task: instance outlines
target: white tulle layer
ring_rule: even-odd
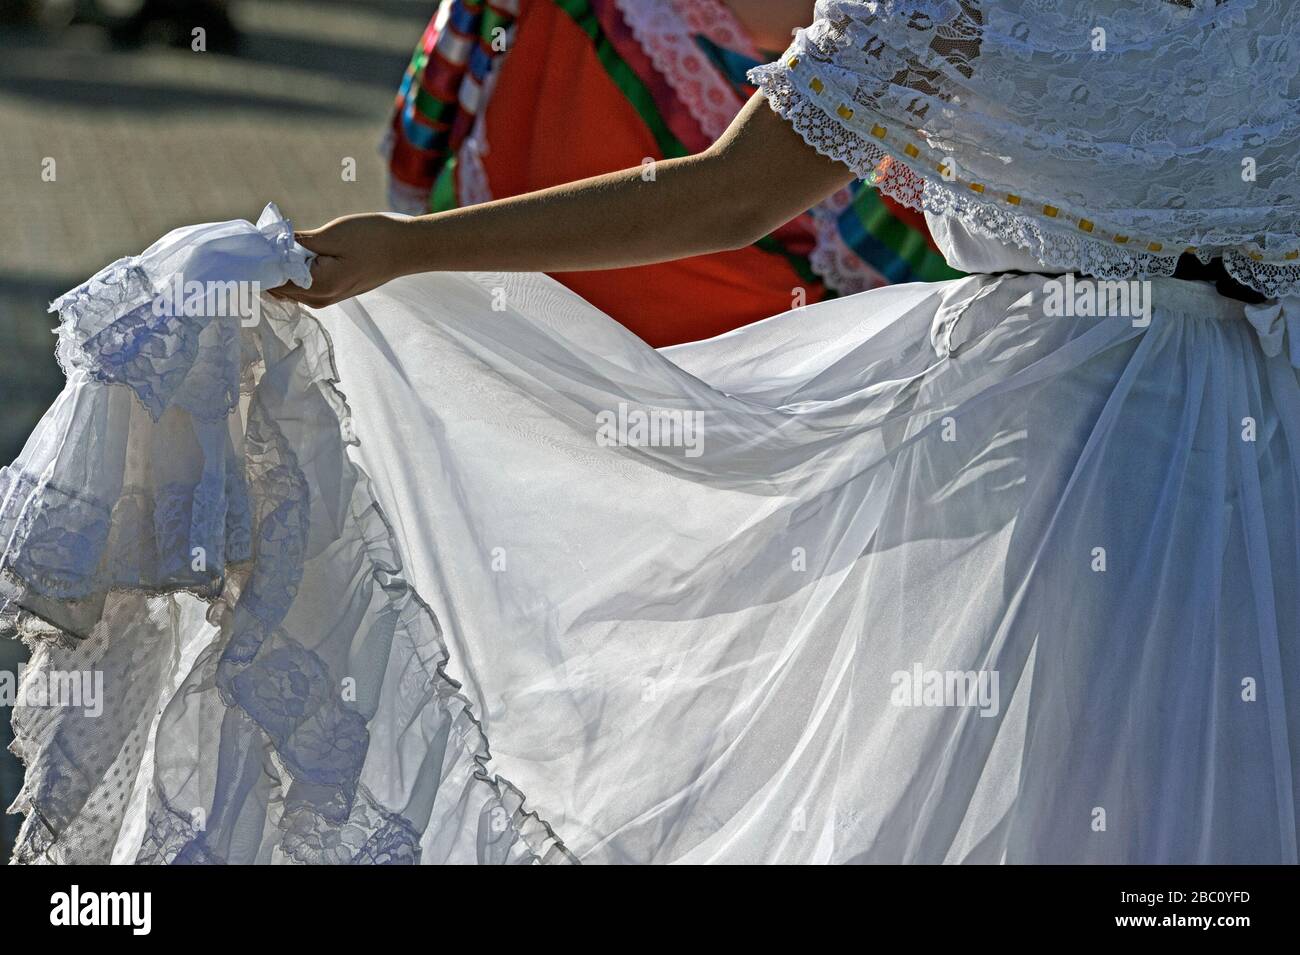
[[[490,753],[471,706],[442,668],[447,658],[436,618],[404,578],[399,542],[347,448],[355,439],[324,329],[303,310],[263,296],[256,324],[228,314],[158,316],[152,305],[173,280],[310,284],[306,253],[273,206],[258,223],[232,222],[177,229],[140,256],[118,261],[57,302],[67,386],[11,467],[0,470],[0,622],[26,636],[34,650],[14,716],[15,750],[27,763],[27,781],[13,809],[27,814],[15,859],[20,862],[282,863],[553,862],[571,858],[545,824],[523,808],[522,794],[486,769]],[[46,704],[30,691],[82,674],[99,675],[104,689],[96,707]]]
[[[1300,689],[1296,687],[1300,400],[1296,371],[1282,358],[1265,358],[1241,307],[1202,285],[1154,280],[1152,322],[1044,317],[1041,275],[888,288],[786,314],[711,341],[655,353],[556,284],[535,276],[439,275],[408,279],[326,312],[362,440],[357,452],[410,552],[408,570],[446,625],[452,669],[478,704],[499,772],[516,783],[580,859],[599,862],[1294,861]],[[701,413],[702,454],[677,447],[600,447],[596,417],[620,408]],[[901,705],[896,674],[996,671],[998,708]]]
[[[1191,282],[1152,280],[1152,322],[1045,316],[1043,276],[977,276],[949,283],[891,287],[794,311],[707,342],[656,352],[545,276],[436,274],[407,278],[316,315],[334,341],[331,367],[315,317],[293,309],[267,319],[250,403],[263,411],[230,418],[236,445],[291,449],[309,517],[297,583],[272,632],[248,637],[247,574],[282,572],[296,561],[269,508],[253,506],[251,570],[230,568],[208,610],[195,595],[151,596],[113,588],[92,632],[78,644],[39,643],[39,666],[105,665],[118,694],[88,738],[85,720],[27,707],[17,718],[28,774],[28,858],[168,861],[1015,862],[1295,862],[1300,713],[1296,635],[1300,626],[1300,381],[1283,354],[1266,356],[1241,306]],[[105,443],[164,440],[127,388],[74,380],[11,472],[80,475],[82,497],[98,490]],[[684,442],[600,441],[601,425],[654,411],[700,425]],[[119,402],[133,410],[52,457],[40,437],[71,433]],[[236,455],[253,488],[271,488],[265,450]],[[954,685],[969,676],[984,698],[928,697],[931,679]],[[49,619],[69,598],[43,594],[17,596]],[[128,811],[115,816],[104,807],[123,771]],[[197,447],[171,441],[167,459],[199,466]],[[337,700],[332,687],[351,676],[358,700]]]

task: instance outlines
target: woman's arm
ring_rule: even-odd
[[[340,218],[317,230],[299,233],[299,242],[317,254],[311,290],[285,285],[275,293],[317,307],[367,291],[401,275],[431,271],[571,271],[628,267],[744,247],[793,218],[855,177],[846,167],[817,153],[756,94],[714,145],[700,154],[655,162],[652,173],[637,167],[506,199],[414,218],[369,213]]]

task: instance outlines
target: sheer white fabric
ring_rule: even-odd
[[[1300,748],[1300,306],[1297,296],[1246,307],[1205,284],[1152,277],[1139,308],[1114,316],[1049,308],[1047,276],[1006,274],[886,288],[797,310],[707,341],[656,352],[560,285],[540,275],[432,274],[406,278],[317,313],[267,300],[255,326],[205,312],[166,322],[150,319],[150,298],[177,277],[307,284],[306,255],[273,208],[258,222],[190,227],[111,267],[59,302],[67,387],[0,482],[0,621],[34,643],[33,687],[86,667],[106,675],[101,716],[28,698],[15,711],[16,748],[28,763],[20,862],[1296,862]],[[1118,3],[832,3],[781,62],[757,73],[772,103],[813,145],[868,174],[889,158],[886,187],[926,209],[954,258],[1006,269],[1008,248],[1030,266],[1136,277],[1173,269],[1158,243],[1220,255],[1239,279],[1268,294],[1292,292],[1296,189],[1294,8],[1279,2],[1148,4],[1141,18],[1120,19]],[[962,177],[947,182],[920,158],[955,160]],[[1109,54],[1082,52],[1095,25],[1107,29]],[[1258,163],[1250,192],[1237,177],[1244,147]]]
[[[1296,625],[1295,475],[1300,464],[1300,391],[1293,366],[1261,354],[1241,307],[1201,285],[1156,279],[1154,323],[1144,331],[1126,320],[1050,319],[1041,313],[1041,276],[992,277],[876,291],[777,317],[711,341],[652,353],[562,289],[533,276],[440,276],[406,280],[322,315],[334,332],[344,379],[387,382],[352,397],[361,459],[417,549],[411,572],[445,621],[455,670],[482,707],[498,770],[524,792],[580,859],[606,862],[1283,861],[1295,856]],[[692,459],[679,447],[594,447],[597,415],[619,408],[701,411],[704,453]],[[917,674],[969,675],[999,673],[997,710],[899,696]],[[504,290],[508,311],[476,322],[494,288]],[[1259,415],[1260,441],[1242,441],[1242,416]],[[1271,690],[1248,703],[1242,680]]]
[[[799,33],[781,60],[750,72],[771,103],[818,150],[844,161],[900,202],[960,219],[966,227],[1020,248],[1050,267],[1109,277],[1172,274],[1179,254],[1191,249],[1203,262],[1220,256],[1234,278],[1272,297],[1300,290],[1300,206],[1293,161],[1300,146],[1300,54],[1300,7],[1286,0],[1150,0],[1137,11],[1131,2],[1045,3],[1040,0],[878,0],[818,0],[816,22]]]
[[[26,700],[15,715],[19,751],[28,762],[20,861],[105,862],[1296,862],[1297,675],[1300,380],[1286,350],[1266,349],[1243,306],[1198,283],[1153,279],[1151,322],[1047,316],[1041,276],[993,276],[893,287],[797,310],[709,341],[656,352],[544,275],[433,274],[404,279],[315,315],[268,301],[256,328],[202,315],[183,328],[138,322],[142,299],[105,280],[123,273],[157,286],[156,262],[224,278],[304,276],[282,220],[195,227],[163,241],[180,255],[127,260],[63,303],[70,384],[2,481],[6,617],[36,645],[30,683],[89,667],[107,676],[102,715]],[[697,431],[637,431],[638,414],[698,424]],[[203,574],[190,561],[196,540],[213,547]],[[217,386],[235,368],[241,400]]]
[[[1059,271],[1022,248],[1015,247],[983,232],[972,229],[961,219],[952,215],[937,215],[928,211],[925,215],[927,226],[934,241],[950,266],[968,273],[992,273],[1008,271],[1040,272],[1049,273]]]
[[[27,814],[15,859],[20,862],[277,863],[546,862],[568,859],[564,848],[507,782],[487,772],[488,746],[472,707],[443,669],[447,654],[436,619],[405,578],[398,539],[346,448],[356,440],[325,334],[313,317],[263,296],[257,322],[208,305],[191,313],[158,315],[153,306],[174,281],[310,285],[309,253],[294,242],[289,224],[270,206],[258,224],[231,222],[176,229],[140,256],[121,259],[60,300],[60,354],[69,382],[14,463],[0,472],[0,624],[26,637],[34,649],[14,715],[15,749],[28,767],[14,810]],[[103,681],[96,706],[50,692],[85,674]]]

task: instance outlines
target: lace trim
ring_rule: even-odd
[[[110,506],[90,500],[50,479],[13,468],[0,469],[0,524],[9,536],[0,576],[43,598],[60,601],[85,600],[116,590],[156,593],[183,590],[208,598],[220,592],[226,567],[248,561],[251,556],[251,512],[244,480],[228,460],[225,481],[171,482],[156,488],[128,486]],[[192,556],[198,549],[206,556],[201,570],[195,570]]]
[[[154,316],[152,308],[156,293],[149,275],[136,258],[123,258],[50,304],[50,311],[60,313],[56,357],[67,378],[80,371],[101,384],[133,383],[133,389],[156,422],[173,402],[198,416],[213,420],[225,418],[239,402],[240,370],[237,358],[230,361],[231,343],[238,339],[238,318],[219,320],[183,315]],[[190,373],[197,365],[201,371],[191,379]],[[200,350],[207,352],[200,363]]]
[[[746,33],[723,5],[702,0],[616,0],[615,4],[638,43],[684,104],[709,139],[716,139],[725,131],[742,105],[737,93],[695,45],[694,35],[703,34],[723,48],[758,58]]]
[[[202,504],[191,486],[175,489],[179,505],[158,505],[158,491],[129,492],[113,508],[63,492],[56,483],[14,470],[5,471],[0,517],[7,542],[2,560],[10,586],[0,589],[0,625],[75,654],[92,639],[106,600],[126,594],[190,592],[209,603],[208,619],[230,635],[212,675],[225,705],[239,707],[268,738],[270,752],[285,772],[282,852],[293,861],[412,862],[419,859],[419,832],[398,814],[386,809],[358,782],[369,738],[364,717],[337,701],[325,662],[277,628],[298,595],[304,563],[310,490],[289,444],[257,393],[256,369],[265,365],[260,346],[245,342],[240,380],[254,391],[246,429],[243,479],[248,489],[232,530],[229,509]],[[357,443],[350,408],[339,387],[332,343],[317,319],[304,309],[269,300],[260,327],[277,354],[287,353],[330,408],[342,439],[340,465],[355,487],[349,508],[370,573],[388,609],[381,612],[409,644],[410,675],[423,685],[411,688],[441,712],[474,781],[488,788],[484,804],[498,834],[481,847],[499,861],[519,860],[546,863],[578,861],[514,786],[492,771],[488,739],[460,685],[445,671],[449,656],[436,615],[404,577],[397,537],[373,491],[369,477],[347,454],[346,445]],[[13,744],[30,768],[15,808],[28,814],[16,858],[22,861],[68,861],[72,836],[58,820],[74,820],[99,783],[70,762],[60,738],[79,729],[73,718],[34,713]],[[60,301],[66,368],[91,375],[96,384],[72,382],[71,387],[127,386],[157,419],[181,393],[152,378],[147,364],[124,363],[132,372],[96,375],[104,367],[85,343],[126,317],[126,341],[137,328],[131,304],[151,287],[146,269],[118,263]],[[170,576],[165,558],[144,569],[104,568],[110,557],[132,556],[133,548],[174,556],[198,526],[224,540],[226,559],[245,559],[237,579],[227,573],[221,592]],[[138,862],[220,862],[187,818],[167,805],[165,795],[152,788],[150,817]],[[153,517],[144,523],[157,537],[153,550],[111,533],[117,509],[126,506]],[[167,332],[148,330],[160,356],[175,355]],[[133,634],[111,652],[138,652]],[[281,218],[273,231],[292,240],[292,227]],[[223,521],[194,520],[195,508]],[[180,364],[189,375],[196,360]],[[85,629],[66,629],[85,620]]]
[[[490,153],[486,132],[487,103],[491,100],[502,64],[498,61],[493,63],[483,82],[483,90],[480,108],[471,128],[457,153],[457,173],[458,203],[463,207],[492,201],[493,197],[488,174],[482,158]]]
[[[811,210],[815,228],[815,244],[809,258],[810,265],[829,287],[842,295],[854,294],[890,284],[888,278],[877,271],[843,240],[838,223],[839,217],[852,202],[852,196],[848,189],[841,189]]]
[[[128,384],[156,422],[168,407],[181,408],[200,420],[220,421],[234,412],[247,383],[241,345],[241,317],[153,313],[159,288],[144,256],[133,256],[117,260],[50,304],[49,311],[59,313],[57,359],[67,378],[80,371],[101,384]],[[270,203],[255,228],[266,241],[268,260],[279,264],[282,276],[304,288],[311,286],[310,253],[295,243],[291,224]]]
[[[751,39],[747,30],[723,0],[669,0],[692,32],[705,36],[719,46],[752,59],[758,59],[759,51]]]
[[[510,782],[490,770],[492,757],[487,736],[460,684],[444,669],[450,658],[436,613],[404,577],[396,532],[373,491],[369,475],[345,453],[346,466],[354,473],[362,492],[364,515],[380,523],[383,533],[365,533],[372,576],[389,597],[390,612],[399,619],[413,617],[412,627],[428,627],[438,652],[434,659],[420,659],[428,684],[434,688],[440,706],[450,719],[451,731],[476,766],[474,777],[491,790],[490,798],[507,827],[526,845],[534,861],[542,863],[577,862],[550,824],[534,811],[525,810],[525,796]],[[332,341],[318,318],[297,305],[293,309],[302,320],[295,323],[294,347],[304,347],[311,357],[311,365],[320,369],[315,384],[331,405],[345,442],[359,445],[346,395],[341,391]],[[378,844],[372,836],[362,853],[378,854]],[[383,813],[390,829],[394,815],[375,804],[373,811]],[[300,855],[306,843],[294,843]],[[409,611],[402,608],[407,599],[410,603]],[[353,864],[364,861],[354,856]]]
[[[1178,253],[1166,253],[1164,247],[1178,243],[1130,239],[1118,245],[1087,237],[1086,231],[1105,232],[1104,226],[1060,208],[1053,210],[1057,218],[1082,224],[1078,233],[1059,231],[1042,220],[1008,210],[1029,201],[1025,196],[1003,205],[982,197],[984,187],[957,179],[944,179],[942,154],[936,162],[923,162],[920,143],[898,140],[884,124],[874,123],[872,141],[832,115],[837,107],[822,105],[800,87],[811,81],[800,73],[798,57],[754,68],[749,74],[776,113],[789,121],[804,140],[821,154],[841,162],[885,195],[909,207],[936,215],[957,217],[974,233],[1025,249],[1047,267],[1069,269],[1104,279],[1173,275],[1181,253],[1188,253],[1207,263],[1218,254],[1204,249],[1180,249]],[[1300,266],[1262,261],[1258,254],[1230,248],[1221,252],[1225,268],[1233,278],[1271,298],[1300,293]],[[1129,243],[1147,246],[1147,252],[1124,247]],[[863,109],[858,103],[852,112]]]

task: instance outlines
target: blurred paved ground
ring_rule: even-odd
[[[230,9],[244,39],[235,55],[151,46],[129,51],[111,50],[104,32],[87,26],[57,37],[7,25],[0,26],[0,465],[10,462],[60,386],[46,304],[112,260],[138,251],[178,224],[255,217],[271,199],[296,223],[307,228],[344,213],[384,208],[383,164],[376,151],[397,83],[437,0],[235,0]],[[0,765],[0,804],[13,798],[13,766]],[[0,822],[0,863],[6,859],[15,816]],[[15,667],[17,646],[0,640],[0,671]],[[42,163],[47,156],[56,160],[56,182],[42,182]],[[343,158],[356,159],[357,182],[342,181]],[[8,719],[0,717],[0,749],[7,743]]]
[[[50,299],[117,257],[139,251],[170,228],[183,224],[256,215],[272,199],[300,226],[312,226],[338,214],[384,207],[383,165],[376,151],[397,82],[436,0],[319,1],[251,0],[231,5],[244,40],[236,56],[153,47],[127,52],[111,51],[103,32],[87,27],[52,47],[39,35],[0,26],[0,396],[0,459],[10,461],[57,386],[44,307]],[[14,386],[34,365],[47,370],[39,395]],[[356,158],[357,182],[342,181],[342,158]],[[44,157],[55,159],[57,180],[48,184],[40,178]]]

